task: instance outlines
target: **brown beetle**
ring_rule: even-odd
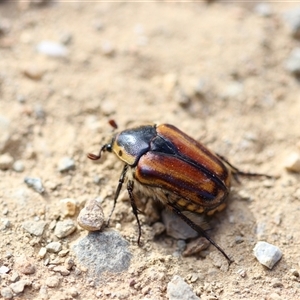
[[[207,239],[221,252],[231,264],[232,261],[223,249],[210,238],[205,230],[191,220],[186,212],[211,214],[223,206],[230,190],[232,176],[244,175],[249,176],[261,176],[261,174],[241,172],[230,164],[222,157],[213,153],[203,145],[187,135],[174,126],[167,124],[160,125],[146,125],[122,131],[113,137],[111,143],[105,144],[100,150],[99,155],[88,154],[89,159],[99,160],[103,151],[114,152],[117,157],[124,162],[124,167],[119,180],[114,199],[114,208],[124,182],[127,177],[127,187],[133,212],[136,218],[139,230],[138,243],[140,242],[141,228],[138,216],[138,212],[133,193],[134,189],[141,191],[145,195],[156,198],[169,208],[192,228]]]

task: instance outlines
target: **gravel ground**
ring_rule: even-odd
[[[300,69],[300,6],[296,3],[247,3],[222,1],[189,3],[99,3],[36,1],[0,1],[0,292],[3,299],[218,299],[296,299],[300,297],[300,225],[299,221],[300,199],[300,117],[299,81]],[[141,248],[137,244],[137,226],[126,191],[122,191],[108,228],[90,234],[78,225],[77,216],[84,206],[92,227],[99,228],[112,209],[114,194],[123,165],[113,154],[105,154],[100,161],[94,162],[87,158],[87,152],[97,153],[101,145],[111,140],[112,130],[108,123],[110,119],[116,120],[121,130],[138,124],[161,123],[173,124],[226,158],[241,170],[274,175],[277,179],[259,178],[241,178],[241,184],[234,182],[225,210],[215,215],[210,222],[209,234],[234,261],[230,266],[221,254],[200,237],[195,244],[184,236],[175,238],[166,229],[170,216],[150,199],[138,197],[140,209],[145,212],[140,217],[142,228]],[[190,255],[196,245],[201,253]]]

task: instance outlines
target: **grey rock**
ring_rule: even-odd
[[[25,176],[24,181],[27,185],[27,186],[31,187],[37,192],[41,194],[43,193],[45,189],[44,189],[41,179],[39,178],[26,177]]]
[[[68,55],[68,50],[65,46],[61,44],[56,42],[46,40],[39,43],[36,48],[38,52],[51,57],[67,57]]]
[[[1,296],[5,299],[11,299],[13,298],[13,294],[12,290],[8,287],[5,287],[1,289]]]
[[[62,244],[59,242],[52,242],[46,245],[46,247],[47,251],[51,253],[55,253],[59,252],[62,248]]]
[[[179,217],[170,211],[168,210],[163,210],[162,214],[162,218],[164,225],[165,225],[167,234],[172,237],[176,239],[181,239],[186,240],[184,239],[194,238],[198,236],[198,233],[187,224]]]
[[[99,278],[102,273],[106,271],[111,272],[121,272],[128,269],[132,255],[128,248],[128,242],[120,236],[117,232],[113,231],[108,231],[104,232],[92,232],[78,242],[73,248],[76,254],[78,260],[83,266],[87,268],[90,276],[95,276]]]
[[[72,219],[68,219],[66,220],[57,222],[54,233],[58,238],[62,238],[66,237],[71,234],[76,230],[76,226]]]
[[[25,287],[26,286],[31,285],[31,282],[27,280],[20,280],[20,281],[10,284],[10,286],[9,286],[14,293],[18,294],[23,292]]]
[[[282,253],[278,247],[263,241],[259,241],[255,246],[253,250],[254,250],[254,254],[258,261],[263,265],[269,268],[270,269],[272,269],[277,262],[281,259],[282,255]]]
[[[23,222],[22,226],[25,230],[31,234],[36,236],[40,236],[43,234],[46,224],[46,222],[41,220],[39,221],[30,220]]]
[[[296,7],[288,11],[284,14],[284,19],[289,27],[292,35],[293,37],[298,38],[300,37],[300,7]]]
[[[61,172],[63,172],[75,169],[75,163],[73,159],[69,157],[64,157],[59,161],[58,166],[58,170]]]
[[[200,300],[200,298],[196,296],[196,295],[188,284],[184,281],[182,277],[175,275],[169,283],[168,282],[167,289],[167,296],[169,300]]]

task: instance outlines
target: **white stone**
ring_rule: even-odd
[[[282,255],[282,253],[278,247],[263,241],[258,241],[253,250],[255,256],[260,263],[270,269],[272,269],[277,262],[281,259]]]

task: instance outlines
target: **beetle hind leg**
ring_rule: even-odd
[[[231,164],[224,156],[217,154],[217,155],[223,162],[224,163],[228,166],[231,171],[234,178],[238,183],[240,183],[239,176],[254,177],[260,177],[273,178],[275,177],[267,174],[258,173],[246,172],[240,170],[236,167]]]
[[[129,180],[127,185],[127,189],[129,196],[133,213],[134,214],[137,221],[138,227],[138,238],[137,242],[140,247],[141,230],[140,219],[139,221],[138,213],[139,211],[136,204],[133,193],[134,183],[134,181],[130,180]]]
[[[189,218],[177,208],[174,204],[169,202],[167,205],[172,211],[184,221],[193,229],[196,231],[210,242],[213,246],[217,248],[227,260],[229,264],[229,265],[233,262],[221,247],[212,239],[210,237],[207,233],[203,228],[196,224]]]

